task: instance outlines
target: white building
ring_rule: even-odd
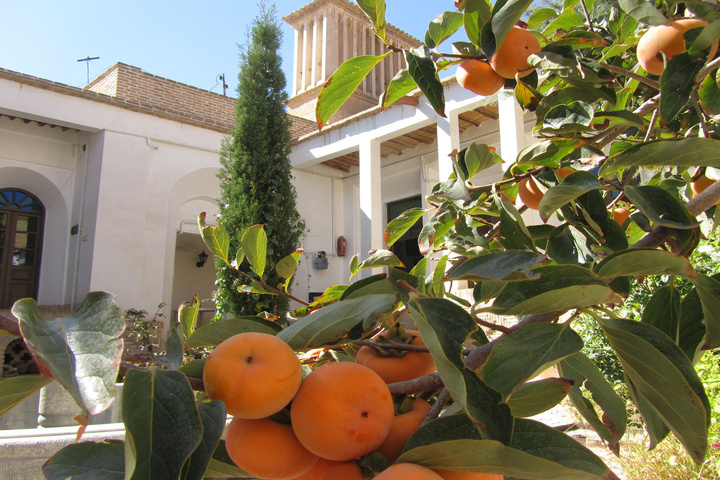
[[[199,212],[217,213],[220,140],[234,129],[234,100],[146,73],[120,62],[82,89],[0,69],[0,309],[7,309],[17,297],[34,296],[41,306],[71,309],[90,291],[105,290],[116,294],[119,307],[152,310],[164,300],[173,311],[196,292],[202,300],[210,297],[214,279],[211,258],[203,268],[196,265],[203,248],[195,221]],[[528,139],[532,124],[523,121],[511,95],[483,99],[461,88],[451,79],[445,80],[446,117],[439,117],[419,93],[382,112],[376,104],[386,85],[404,63],[400,55],[392,55],[366,80],[350,102],[321,132],[314,124],[314,104],[318,91],[342,60],[360,54],[379,54],[383,50],[359,8],[345,0],[318,0],[284,18],[295,30],[295,64],[289,110],[293,117],[294,146],[291,154],[300,213],[307,227],[302,241],[305,254],[295,278],[293,294],[303,299],[349,279],[349,259],[357,252],[363,260],[371,248],[383,248],[383,229],[389,219],[414,204],[420,204],[433,185],[451,173],[449,153],[475,142],[493,145],[504,158],[512,160]],[[390,27],[388,36],[399,46],[411,47],[419,43],[403,32]],[[329,268],[316,268],[313,261],[319,252],[325,252]],[[338,257],[337,242],[340,236],[347,240],[346,257]],[[482,174],[494,181],[501,173],[501,166]],[[397,247],[401,256],[412,251],[412,242]]]

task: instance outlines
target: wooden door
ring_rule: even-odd
[[[38,283],[41,254],[43,220],[42,207],[36,199],[23,191],[6,189],[0,192],[0,308],[10,308],[16,300],[27,297],[36,298]]]

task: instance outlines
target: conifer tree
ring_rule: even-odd
[[[290,147],[290,120],[285,110],[287,98],[285,77],[281,67],[280,49],[282,34],[273,6],[269,9],[263,1],[260,15],[255,20],[245,46],[241,47],[237,106],[236,111],[236,129],[223,145],[220,156],[220,176],[221,197],[219,202],[220,220],[230,235],[230,252],[236,252],[240,245],[242,235],[247,227],[263,223],[268,239],[267,283],[273,287],[283,282],[275,272],[275,264],[297,248],[301,232],[289,159]],[[217,263],[216,300],[220,314],[237,315],[253,315],[264,310],[282,316],[287,309],[287,300],[279,296],[250,294],[238,291],[239,286],[250,283],[247,279],[240,277],[223,263]],[[246,262],[240,268],[254,277]]]

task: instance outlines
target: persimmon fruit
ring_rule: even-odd
[[[462,471],[456,470],[447,470],[435,469],[434,471],[440,475],[445,480],[503,480],[505,476],[498,474],[494,474]]]
[[[703,27],[709,25],[705,20],[693,18],[684,18],[672,22],[668,25],[658,25],[651,28],[642,36],[638,42],[636,52],[638,61],[647,72],[654,75],[661,75],[665,67],[663,55],[667,61],[674,56],[686,50],[684,33],[691,29]],[[710,48],[708,59],[712,59],[717,51],[718,45],[717,40]]]
[[[530,74],[534,70],[528,66],[527,60],[530,55],[540,52],[541,46],[539,42],[532,32],[518,26],[514,26],[508,33],[503,42],[496,51],[490,60],[490,65],[497,74],[507,79],[513,79],[517,76],[521,78]]]
[[[226,444],[226,450],[233,462],[241,469],[257,477],[269,480],[283,480],[296,478],[309,470],[318,461],[318,457],[306,449],[298,440],[291,426],[276,422],[269,418],[255,419],[246,419],[235,417],[227,427]]]
[[[620,207],[613,210],[612,219],[620,225],[622,226],[630,215],[631,212],[628,209]]]
[[[544,194],[533,177],[525,177],[518,184],[518,196],[524,205],[531,209],[535,210],[539,210],[539,204],[542,199]]]
[[[368,346],[362,346],[357,352],[355,362],[365,366],[376,372],[387,384],[414,379],[435,372],[436,368],[432,357],[429,353],[423,352],[415,352],[407,351],[401,356],[382,356],[378,355]],[[405,332],[412,337],[411,345],[425,346],[417,330],[406,330]],[[378,337],[385,337],[387,332],[382,332]]]
[[[362,469],[356,462],[340,462],[319,458],[317,462],[305,473],[292,480],[364,480],[365,477]]]
[[[501,89],[504,83],[505,79],[499,75],[493,69],[488,63],[475,59],[466,59],[457,66],[456,77],[459,85],[468,90],[478,95],[489,96],[495,93]]]
[[[390,392],[385,382],[375,372],[360,364],[349,362],[335,362],[322,365],[311,372],[304,380],[291,405],[291,420],[293,428],[300,442],[310,451],[323,458],[338,461],[352,460],[375,450],[382,444],[390,430],[394,415],[394,406]]]
[[[414,398],[411,410],[397,415],[393,418],[392,424],[388,435],[383,443],[376,451],[380,453],[392,464],[397,460],[411,435],[419,428],[431,407],[428,402],[420,398]]]
[[[703,174],[693,181],[691,183],[691,190],[693,194],[693,198],[701,193],[707,189],[711,185],[716,181],[709,178]],[[720,201],[720,200],[714,204],[717,205]]]
[[[219,344],[207,357],[203,371],[204,386],[210,399],[223,401],[229,414],[236,417],[254,419],[267,417],[280,411],[292,400],[299,388],[302,380],[302,369],[301,364],[295,353],[287,343],[272,335],[254,332],[246,332],[232,336]]]
[[[561,179],[567,178],[566,177],[571,174],[575,172],[575,170],[567,168],[559,168],[554,170],[555,174]]]
[[[443,480],[441,476],[436,473],[432,470],[420,465],[407,463],[399,463],[392,465],[374,477],[374,480]]]

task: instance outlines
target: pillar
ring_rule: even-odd
[[[364,260],[371,249],[384,249],[384,233],[381,184],[381,143],[376,140],[364,140],[359,147],[359,179],[360,201],[360,260]]]

